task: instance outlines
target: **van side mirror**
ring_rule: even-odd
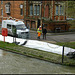
[[[16,26],[13,25],[12,28],[12,30],[13,36],[17,37],[16,36]]]

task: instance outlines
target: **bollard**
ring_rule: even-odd
[[[63,44],[62,56],[62,64],[64,61],[64,46]]]

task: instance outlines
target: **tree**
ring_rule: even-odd
[[[67,9],[68,17],[75,18],[75,1],[73,0],[72,1],[68,1],[68,8]]]

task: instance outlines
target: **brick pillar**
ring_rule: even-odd
[[[36,30],[37,28],[37,20],[35,21],[36,23]]]

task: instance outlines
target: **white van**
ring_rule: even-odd
[[[13,30],[13,26],[17,27],[16,28],[16,33],[17,37],[22,38],[29,38],[29,29],[27,29],[27,28],[23,22],[21,21],[9,20],[3,20],[2,23],[2,28],[7,28],[8,29],[8,33],[9,35],[13,35],[13,31],[11,30]]]

